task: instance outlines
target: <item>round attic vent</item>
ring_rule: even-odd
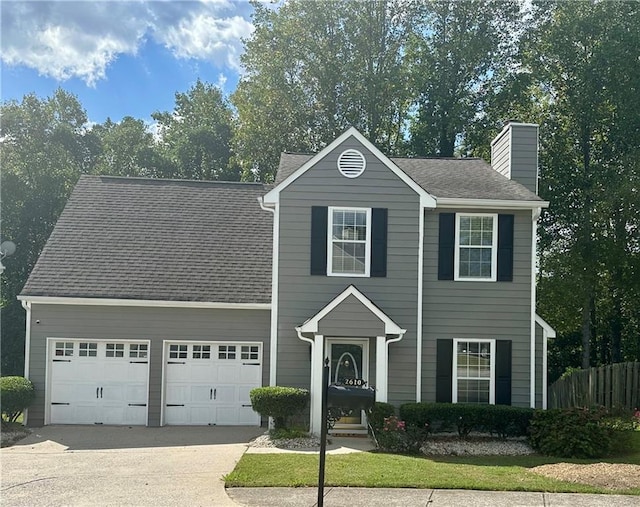
[[[337,162],[337,166],[340,173],[347,178],[355,178],[359,176],[364,172],[366,165],[366,160],[363,154],[357,150],[353,149],[348,149],[343,152],[340,155]]]

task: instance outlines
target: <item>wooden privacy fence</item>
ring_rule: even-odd
[[[549,387],[548,398],[548,408],[592,407],[597,406],[603,406],[608,408],[633,410],[640,407],[640,362],[634,362],[620,363],[572,372],[568,377],[559,379]]]

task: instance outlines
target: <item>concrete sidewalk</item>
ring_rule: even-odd
[[[464,507],[468,506],[481,507],[638,507],[640,500],[639,496],[527,492],[504,492],[461,490],[366,488],[332,488],[326,487],[324,493],[324,506],[329,507],[415,507]],[[237,505],[257,507],[312,507],[317,505],[317,488],[227,488],[227,494]]]

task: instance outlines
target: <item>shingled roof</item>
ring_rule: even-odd
[[[444,198],[502,200],[544,201],[519,183],[503,176],[491,168],[484,160],[477,158],[391,158],[392,162],[396,165],[427,192],[437,198]],[[275,181],[276,185],[284,180],[314,156],[309,154],[282,153]]]
[[[237,303],[269,303],[271,298],[272,227],[273,215],[261,209],[257,200],[270,189],[262,184],[193,181],[93,176],[81,176],[20,296],[77,297]]]

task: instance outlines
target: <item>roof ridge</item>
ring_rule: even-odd
[[[253,186],[264,186],[270,184],[263,182],[250,182],[236,181],[214,180],[203,180],[191,179],[169,178],[153,177],[131,176],[99,175],[84,174],[80,176],[83,178],[116,180],[133,181],[144,181],[158,184],[167,182],[182,183],[194,183],[203,184],[224,185]]]

